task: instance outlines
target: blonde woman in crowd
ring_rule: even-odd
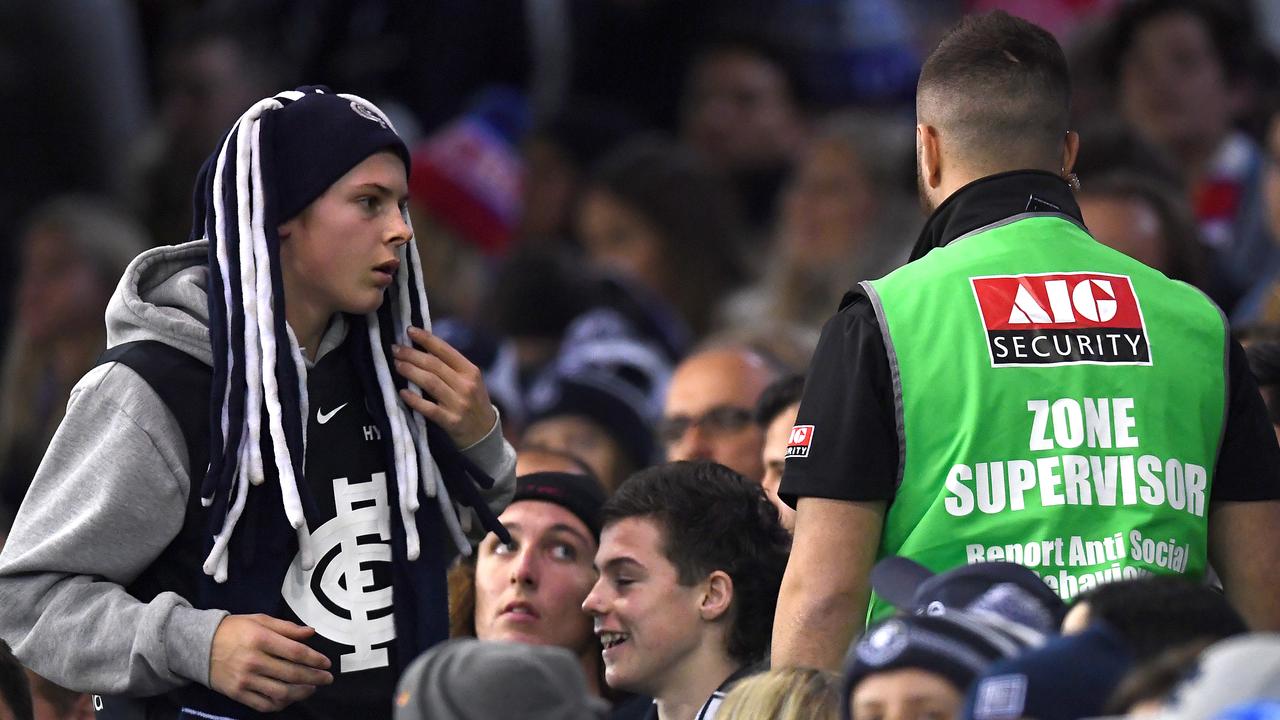
[[[743,679],[728,693],[716,716],[717,720],[834,720],[838,717],[839,699],[838,693],[839,679],[834,674],[811,668],[780,668]]]

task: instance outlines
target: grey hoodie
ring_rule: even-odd
[[[11,643],[18,658],[35,672],[74,691],[151,696],[194,681],[208,686],[212,638],[226,611],[193,609],[187,600],[167,591],[144,604],[125,591],[180,532],[190,487],[187,448],[177,421],[151,387],[129,367],[110,362],[90,370],[72,390],[65,418],[51,442],[0,556],[0,637]],[[157,340],[211,364],[206,297],[206,242],[198,241],[146,251],[129,265],[106,311],[108,347],[139,340]],[[463,452],[497,481],[484,497],[498,513],[514,492],[515,454],[497,423],[486,437]],[[323,337],[317,357],[335,349],[345,337],[345,323],[339,315]]]

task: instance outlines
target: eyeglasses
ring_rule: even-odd
[[[660,441],[669,446],[679,441],[691,427],[697,426],[709,435],[716,436],[738,432],[752,423],[754,413],[749,409],[734,406],[722,405],[713,407],[698,417],[692,417],[680,415],[663,418],[658,424],[657,433]]]

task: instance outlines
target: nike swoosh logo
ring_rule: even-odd
[[[327,413],[318,408],[316,417],[318,424],[323,425],[327,423],[341,410],[349,403],[345,403],[337,407]]]

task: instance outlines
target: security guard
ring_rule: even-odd
[[[1051,35],[1026,21],[996,12],[966,19],[941,42],[922,69],[917,96],[917,146],[922,200],[934,211],[905,267],[853,290],[823,332],[791,441],[781,495],[798,508],[794,546],[779,600],[773,641],[774,665],[835,666],[866,618],[868,570],[878,557],[903,554],[936,571],[978,561],[1011,560],[1029,566],[1065,598],[1103,582],[1155,573],[1203,579],[1211,559],[1233,604],[1257,627],[1280,628],[1280,601],[1272,590],[1280,575],[1280,453],[1253,380],[1219,310],[1203,294],[1091,239],[1071,192],[1079,137],[1068,130],[1070,86],[1063,52]],[[871,595],[869,617],[874,621],[893,610]]]

